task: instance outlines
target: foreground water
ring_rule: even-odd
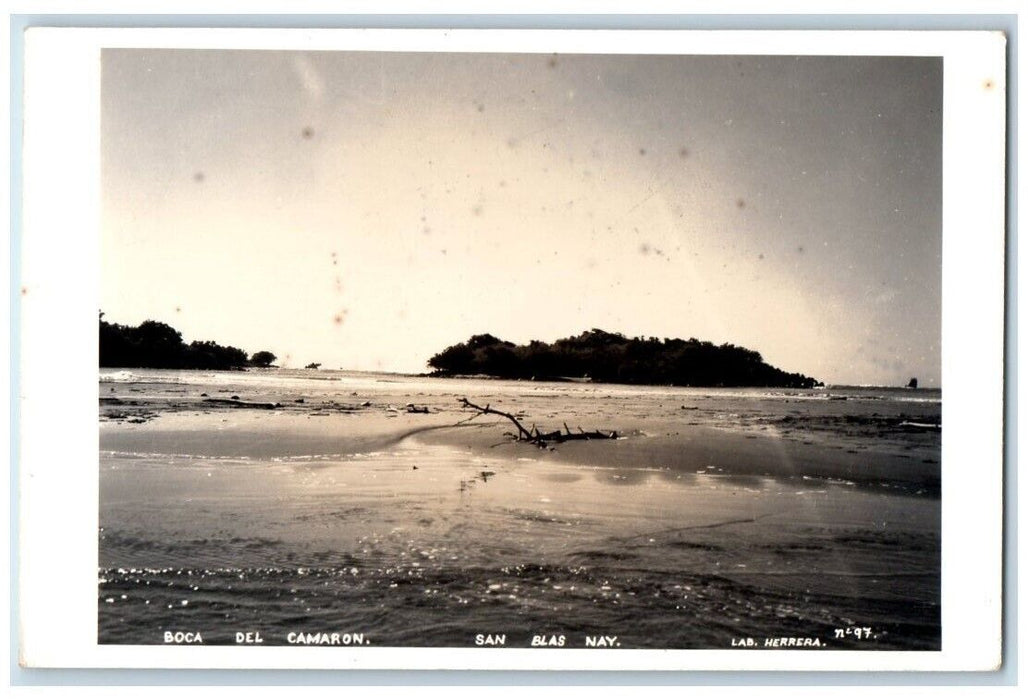
[[[937,476],[939,395],[871,390],[791,392],[684,390],[593,385],[555,385],[317,373],[167,373],[134,371],[101,376],[101,410],[99,640],[103,643],[158,644],[199,638],[206,644],[249,642],[429,646],[598,644],[634,648],[726,648],[750,643],[869,649],[939,649],[941,635],[939,608],[939,500],[930,480],[846,479],[818,474],[850,460],[913,475],[912,463]],[[446,429],[462,418],[452,399],[465,394],[516,405],[541,420],[572,414],[589,428],[620,429],[627,439],[578,453],[568,445],[552,452],[506,443],[497,424]],[[223,394],[282,404],[277,410],[221,409],[202,400]],[[404,412],[407,401],[430,409],[425,415]],[[705,429],[702,454],[688,438]]]

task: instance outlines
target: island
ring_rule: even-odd
[[[231,346],[224,346],[212,341],[196,341],[185,343],[180,332],[168,324],[153,320],[146,320],[136,326],[108,322],[104,320],[104,312],[99,313],[99,367],[170,369],[239,370],[252,366],[267,367],[277,358],[269,351],[260,351],[249,357],[244,350]]]
[[[696,387],[761,387],[810,388],[822,385],[818,380],[798,373],[789,373],[765,363],[760,353],[728,343],[720,345],[694,339],[629,337],[593,328],[578,335],[547,343],[534,340],[525,345],[517,345],[488,334],[473,335],[468,341],[448,347],[428,360],[433,376],[475,375],[509,379],[567,380]]]

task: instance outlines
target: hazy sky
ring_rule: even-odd
[[[550,341],[595,327],[627,334],[730,342],[759,351],[770,364],[834,383],[905,383],[912,375],[933,386],[940,378],[942,61],[924,58],[623,56],[131,50],[104,50],[102,93],[102,307],[110,321],[135,324],[149,317],[172,324],[189,340],[204,339],[277,354],[285,365],[418,372],[434,352],[484,331],[515,342]]]

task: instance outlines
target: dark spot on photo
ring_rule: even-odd
[[[682,147],[679,151],[679,156],[684,159],[688,157],[690,153],[688,149],[684,147]]]
[[[740,198],[736,200],[736,204],[737,208],[741,209],[745,207],[745,201],[741,198]]]
[[[547,64],[549,68],[554,69],[558,64],[557,55],[555,52],[548,60]]]
[[[309,126],[304,127],[301,133],[303,138],[308,140],[312,138],[314,134],[313,128]]]
[[[639,249],[639,253],[644,255],[648,255],[651,251],[649,244],[644,242],[645,243],[640,244]]]
[[[986,79],[983,84],[984,89],[988,90],[992,90],[995,86],[994,80],[990,79]]]
[[[205,174],[200,171],[196,171],[193,176],[193,180],[198,183],[204,182],[205,178]]]
[[[640,147],[638,151],[640,156],[645,156],[647,151],[646,150],[645,148]]]
[[[796,250],[797,252],[801,254],[805,252],[805,250],[803,246],[798,246]]]

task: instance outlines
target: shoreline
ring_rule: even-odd
[[[760,432],[671,422],[659,419],[623,421],[616,426],[604,424],[589,427],[619,430],[618,440],[593,440],[562,443],[545,449],[509,439],[507,421],[486,421],[457,425],[464,413],[416,414],[367,410],[335,413],[274,411],[216,406],[198,414],[187,410],[164,412],[155,407],[144,425],[128,422],[106,424],[101,431],[100,449],[108,452],[151,453],[265,460],[327,455],[344,462],[350,456],[389,449],[411,439],[420,444],[466,450],[485,460],[531,459],[556,464],[602,467],[627,472],[642,470],[662,471],[677,475],[710,475],[723,477],[804,478],[938,498],[940,494],[940,463],[920,450],[897,451],[877,448],[858,439],[818,439],[817,435],[786,436],[774,428]]]
[[[808,388],[785,385],[754,385],[744,384],[727,386],[636,383],[597,381],[587,377],[556,376],[552,377],[507,377],[483,374],[450,374],[435,372],[406,372],[379,370],[362,370],[338,368],[309,369],[301,367],[272,366],[268,367],[242,367],[227,369],[190,369],[135,367],[99,367],[101,384],[111,382],[102,375],[111,375],[121,372],[191,372],[206,373],[225,372],[232,375],[261,374],[272,375],[280,373],[318,380],[318,375],[357,375],[369,377],[382,376],[404,379],[462,380],[521,383],[535,385],[548,384],[623,387],[680,390],[725,390],[730,391],[753,390],[813,392],[837,390],[902,392],[914,395],[921,393],[938,393],[941,397],[942,387],[925,385],[914,389],[902,385],[827,383]]]

